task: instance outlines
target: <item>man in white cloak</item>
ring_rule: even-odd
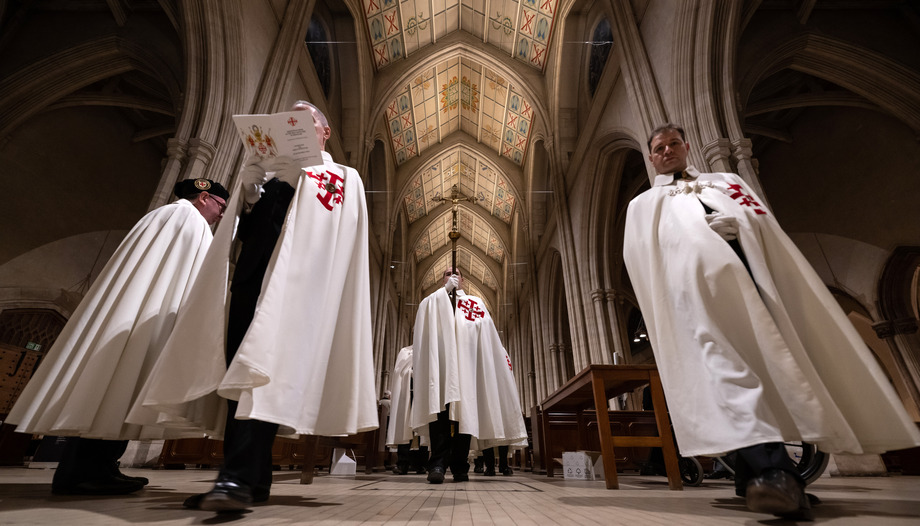
[[[401,349],[397,355],[392,375],[393,381],[391,392],[391,405],[386,435],[386,446],[397,449],[397,461],[393,469],[394,474],[406,475],[411,467],[415,468],[419,473],[425,473],[423,465],[427,460],[428,446],[421,446],[415,450],[411,450],[411,445],[416,436],[410,424],[410,413],[413,396],[413,349],[411,345]],[[419,459],[420,456],[425,456],[424,460]]]
[[[425,298],[419,306],[414,328],[413,351],[414,392],[410,424],[417,434],[427,436],[431,451],[428,467],[428,481],[434,484],[443,483],[446,468],[450,468],[455,482],[467,481],[469,468],[468,456],[473,438],[476,450],[518,443],[526,439],[526,430],[509,358],[499,338],[498,333],[482,299],[465,294],[461,288],[462,277],[457,269],[448,269],[444,274],[444,286]],[[452,306],[449,294],[456,290],[456,311]],[[456,426],[456,433],[451,433],[451,425]]]
[[[786,452],[783,441],[806,441],[829,453],[875,453],[920,445],[920,436],[873,356],[819,277],[781,228],[763,202],[738,175],[729,173],[701,173],[687,165],[689,146],[680,127],[670,123],[655,130],[649,140],[649,159],[658,173],[652,188],[635,198],[628,206],[623,256],[646,324],[669,405],[676,438],[683,456],[715,455],[737,450],[736,491],[753,511],[793,518],[807,516],[810,505],[801,479]]]
[[[212,491],[187,498],[185,507],[215,511],[235,511],[269,498],[272,472],[271,449],[276,434],[351,435],[378,427],[373,374],[366,204],[362,179],[354,169],[335,163],[329,153],[322,151],[324,164],[302,169],[289,159],[274,161],[270,177],[258,158],[248,160],[227,208],[236,220],[222,222],[186,308],[180,313],[174,333],[146,387],[141,407],[169,414],[167,425],[199,428],[224,439],[224,462]],[[293,106],[312,118],[321,150],[332,132],[324,115],[311,104],[301,101]],[[242,241],[229,290],[227,284],[235,240]]]
[[[52,492],[62,494],[125,494],[139,490],[148,482],[145,477],[127,477],[118,470],[117,462],[126,449],[129,439],[155,439],[165,437],[163,428],[125,423],[126,415],[172,330],[177,311],[186,298],[213,238],[209,225],[221,219],[229,194],[219,183],[206,179],[189,179],[176,184],[174,190],[178,200],[148,213],[130,231],[109,260],[50,349],[47,356],[27,385],[7,418],[7,423],[18,424],[17,432],[76,437],[69,439],[53,478]]]

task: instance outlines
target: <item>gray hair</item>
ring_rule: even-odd
[[[299,106],[304,105],[314,109],[321,123],[325,127],[329,127],[328,121],[326,117],[322,111],[315,105],[307,101],[303,100],[297,100],[292,106],[292,110]]]

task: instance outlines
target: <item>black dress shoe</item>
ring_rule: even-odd
[[[52,484],[52,493],[62,495],[123,495],[133,493],[140,490],[145,486],[142,483],[123,479],[112,476],[103,479],[82,481],[74,484],[58,485]]]
[[[704,479],[710,480],[725,479],[732,479],[733,477],[731,473],[725,470],[717,470],[705,475],[704,474]]]
[[[231,481],[218,481],[212,490],[202,495],[197,509],[208,511],[242,511],[247,509],[253,502],[252,492],[246,487]]]
[[[408,473],[408,467],[404,466],[398,466],[398,465],[393,467],[392,472],[397,475],[404,475]]]
[[[199,493],[201,494],[196,494],[189,497],[183,502],[183,507],[190,509],[200,509],[200,505],[202,500],[207,493]],[[252,503],[259,503],[268,501],[269,497],[269,493],[260,494],[253,492]]]
[[[509,467],[506,467],[501,470],[501,471],[504,476],[509,476],[513,475],[513,469]]]
[[[190,509],[200,509],[200,504],[206,493],[199,493],[191,496],[185,499],[183,503],[183,507]]]
[[[495,476],[496,474],[494,467],[488,467],[483,471],[484,476]]]
[[[778,469],[769,469],[749,481],[746,488],[746,505],[752,511],[771,514],[788,519],[810,519],[810,503],[804,492],[804,483],[788,472]]]
[[[137,477],[129,476],[123,473],[117,468],[116,468],[113,474],[116,478],[139,483],[143,485],[149,484],[149,479],[145,477]]]
[[[444,469],[440,467],[435,467],[428,471],[427,480],[430,484],[439,484],[443,483],[445,476]]]
[[[453,481],[456,482],[465,482],[469,481],[469,476],[466,472],[461,474],[457,474],[453,476]]]

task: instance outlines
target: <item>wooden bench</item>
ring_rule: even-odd
[[[542,441],[539,445],[542,451],[542,466],[548,477],[554,477],[554,468],[550,454],[553,449],[553,436],[548,415],[558,412],[573,412],[576,416],[579,432],[579,448],[586,448],[584,417],[585,410],[594,409],[596,416],[607,489],[618,489],[615,447],[661,447],[670,490],[682,490],[683,486],[680,478],[676,447],[671,430],[666,404],[657,369],[654,365],[590,365],[542,402]],[[608,410],[608,400],[621,394],[635,390],[646,385],[650,386],[658,436],[613,436]]]

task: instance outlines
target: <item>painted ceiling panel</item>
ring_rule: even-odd
[[[481,217],[465,209],[459,208],[458,215],[459,232],[461,236],[497,262],[502,264],[506,252],[501,240],[488,223]],[[450,241],[448,235],[452,228],[452,215],[450,210],[448,209],[434,220],[420,237],[414,248],[417,263],[432,255],[436,255],[441,249],[450,247]]]
[[[461,131],[517,164],[522,166],[529,141],[534,115],[531,103],[503,77],[479,63],[466,58],[454,57],[425,70],[399,90],[386,106],[385,115],[396,162],[400,165],[417,156],[452,133]]]
[[[465,146],[460,146],[450,150],[431,162],[414,177],[403,199],[405,204],[408,221],[412,223],[427,215],[429,211],[440,205],[440,201],[434,201],[436,196],[449,196],[453,185],[458,184],[462,193],[468,197],[475,197],[477,204],[490,214],[510,225],[516,200],[507,180],[495,170],[493,163]]]
[[[462,30],[486,43],[496,47],[509,56],[541,71],[545,69],[547,50],[553,28],[559,0],[364,0],[365,15],[376,67],[381,69],[407,57],[452,32]]]

